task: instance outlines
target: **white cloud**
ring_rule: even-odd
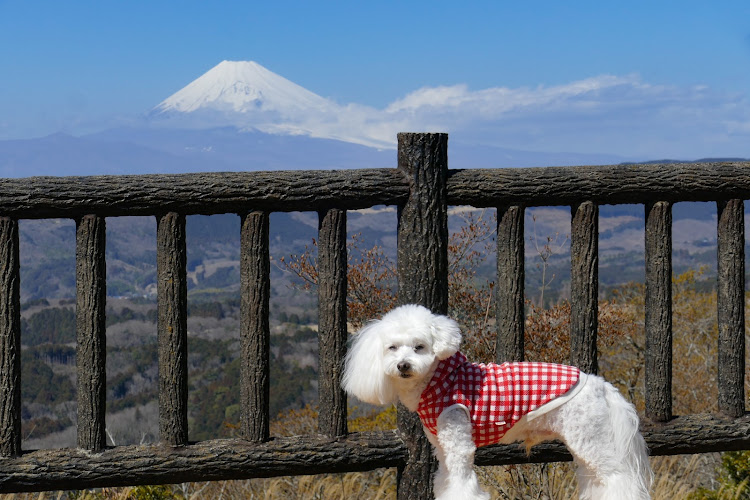
[[[750,107],[745,96],[715,91],[706,86],[682,87],[644,83],[638,75],[619,76],[603,75],[556,86],[529,88],[500,87],[472,90],[466,85],[427,87],[415,91],[395,101],[382,110],[364,107],[349,107],[341,120],[330,122],[331,129],[341,127],[341,134],[361,134],[380,144],[393,144],[398,131],[442,131],[462,140],[483,144],[538,151],[570,151],[620,154],[628,157],[648,159],[666,157],[687,159],[710,156],[750,156]]]
[[[527,108],[532,109],[544,106],[557,106],[576,98],[594,98],[599,91],[610,88],[637,85],[636,77],[620,77],[605,75],[558,86],[514,89],[501,87],[472,91],[465,85],[458,85],[447,87],[422,88],[393,103],[385,110],[390,113],[406,112],[417,113],[430,110],[444,112],[452,110],[464,113],[469,110],[486,118],[499,118],[509,111]]]

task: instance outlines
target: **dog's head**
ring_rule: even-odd
[[[405,305],[394,309],[378,320],[368,323],[357,335],[347,355],[343,381],[344,390],[362,400],[371,403],[385,405],[396,401],[399,382],[407,380],[418,380],[431,373],[437,360],[446,359],[457,352],[461,339],[460,330],[456,322],[445,316],[434,314],[426,308],[418,305]]]

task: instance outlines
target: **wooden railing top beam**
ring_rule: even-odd
[[[654,164],[595,166],[450,170],[447,184],[449,203],[453,205],[470,205],[478,207],[492,207],[516,204],[531,206],[572,205],[584,201],[590,201],[601,204],[643,203],[654,200],[671,201],[715,201],[719,199],[750,199],[750,162],[723,162],[717,163]]]
[[[150,215],[175,211],[185,214],[243,213],[249,210],[286,211],[313,211],[333,207],[348,209],[368,208],[374,205],[398,205],[408,199],[409,181],[397,169],[375,168],[371,169],[314,171],[278,171],[73,177],[34,177],[15,179],[0,179],[0,214],[26,219],[43,218],[73,218],[92,213],[105,216]],[[451,205],[471,205],[479,207],[491,207],[515,204],[530,206],[571,205],[585,200],[602,204],[643,203],[651,200],[678,201],[708,201],[750,198],[750,162],[712,163],[662,164],[449,170],[447,183],[448,201]]]
[[[27,219],[50,218],[72,218],[91,213],[107,216],[150,215],[175,211],[185,215],[196,214],[244,213],[250,210],[287,211],[315,211],[332,206],[345,209],[367,208],[380,204],[396,204],[408,196],[408,183],[396,169],[363,169],[359,170],[299,171],[273,171],[234,173],[208,173],[157,175],[68,177],[35,177],[16,179],[0,179],[0,214]]]

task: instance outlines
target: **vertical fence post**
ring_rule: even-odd
[[[76,221],[76,317],[77,339],[76,357],[77,373],[77,410],[78,414],[77,435],[78,448],[99,452],[106,447],[105,419],[106,407],[106,299],[105,218],[95,215],[86,215]]]
[[[740,199],[717,202],[718,224],[717,228],[718,288],[717,301],[719,338],[718,353],[718,405],[721,412],[730,417],[739,417],[745,414],[744,380],[745,376],[745,262],[744,202]]]
[[[448,306],[448,265],[447,250],[448,238],[447,215],[447,134],[399,133],[398,138],[398,168],[408,179],[411,187],[409,197],[405,204],[398,207],[398,239],[397,270],[399,286],[398,297],[400,304],[417,303],[429,308],[435,313],[446,314]],[[403,500],[425,499],[432,498],[432,473],[436,464],[428,441],[417,416],[399,407],[398,419],[399,427],[409,452],[409,457],[406,466],[399,471],[398,488],[398,499]]]
[[[672,266],[672,206],[670,202],[661,201],[645,204],[645,252],[646,270],[645,315],[646,348],[645,359],[646,413],[647,417],[655,421],[668,421],[672,416]]]
[[[0,396],[0,457],[13,457],[21,455],[21,350],[20,327],[20,275],[19,252],[18,220],[7,217],[0,217]]]
[[[586,201],[571,207],[572,214],[571,231],[571,363],[587,373],[597,373],[598,369],[596,344],[598,327],[598,224],[599,208],[594,202]]]
[[[269,314],[270,283],[269,226],[269,213],[260,211],[254,211],[242,216],[241,225],[241,255],[240,259],[241,287],[241,316],[240,320],[241,358],[240,400],[241,404],[241,429],[244,438],[254,442],[260,442],[268,440],[270,436],[269,411],[270,385],[270,337]]]
[[[159,405],[160,439],[163,443],[175,446],[182,446],[188,444],[187,405],[187,296],[185,216],[174,212],[170,212],[157,217],[157,281],[158,317],[159,384]]]
[[[319,213],[318,262],[319,351],[319,432],[332,437],[347,435],[347,397],[341,386],[341,380],[347,340],[347,260],[346,237],[346,211],[338,209],[328,209]]]
[[[496,360],[500,363],[507,361],[522,361],[524,357],[524,323],[525,319],[524,286],[525,273],[524,260],[524,222],[525,210],[523,206],[513,205],[497,208],[497,266],[496,303],[497,328],[496,349]]]

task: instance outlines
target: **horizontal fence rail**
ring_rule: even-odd
[[[123,446],[111,447],[95,454],[75,449],[57,449],[26,452],[20,457],[1,459],[0,492],[42,491],[150,484],[166,484],[218,480],[233,480],[306,474],[356,472],[386,467],[403,468],[408,462],[409,450],[398,431],[351,433],[345,438],[331,438],[319,436],[301,436],[289,438],[274,438],[261,444],[242,439],[226,439],[205,441],[178,448],[156,445]],[[673,455],[704,452],[750,449],[750,419],[744,417],[734,420],[708,415],[677,417],[665,424],[646,423],[642,429],[652,455]],[[477,449],[475,463],[480,466],[567,461],[572,459],[563,444],[543,443],[534,447],[528,456],[524,448],[513,445],[493,445]]]
[[[35,177],[20,179],[0,179],[0,213],[5,216],[25,219],[46,218],[74,218],[93,213],[105,216],[153,215],[174,210],[185,215],[198,214],[243,213],[251,210],[288,211],[316,211],[333,206],[345,209],[369,208],[374,205],[399,205],[409,197],[410,182],[398,169],[379,168],[343,171],[296,171],[118,176],[64,177]],[[493,207],[517,204],[525,206],[549,206],[572,205],[588,200],[600,204],[646,203],[654,200],[677,201],[711,201],[750,198],[750,162],[729,162],[725,163],[703,163],[449,170],[446,185],[448,204]]]
[[[288,171],[232,173],[205,173],[162,175],[67,177],[38,177],[0,180],[0,213],[6,216],[21,218],[74,218],[91,213],[107,216],[152,215],[174,211],[184,215],[198,214],[245,213],[251,210],[290,211],[314,211],[331,206],[346,209],[365,208],[380,204],[397,204],[408,196],[409,184],[396,169],[363,169],[342,171]]]
[[[347,400],[341,388],[341,373],[346,352],[346,230],[347,210],[390,204],[398,207],[398,261],[399,301],[421,303],[442,314],[448,305],[447,212],[449,204],[497,208],[497,360],[524,360],[524,217],[527,206],[569,206],[571,210],[571,362],[592,373],[597,373],[598,226],[600,204],[643,204],[645,219],[646,301],[646,416],[641,427],[653,456],[745,449],[750,449],[750,417],[745,411],[745,336],[744,199],[750,198],[750,162],[449,170],[446,134],[399,134],[398,168],[333,171],[301,171],[0,179],[0,493],[357,471],[398,467],[398,498],[430,498],[434,458],[417,419],[400,408],[397,431],[348,433]],[[18,220],[61,217],[76,219],[78,448],[30,451],[21,449],[20,314]],[[105,226],[107,216],[153,215],[157,221],[158,351],[159,374],[159,443],[139,446],[108,446],[106,441]],[[241,217],[240,242],[240,438],[188,442],[186,215],[236,213]],[[289,438],[270,436],[269,213],[312,210],[318,213],[319,331],[319,434]],[[672,415],[671,299],[672,204],[679,201],[717,202],[719,365],[718,415]],[[479,448],[475,463],[485,465],[571,460],[567,450],[556,442],[536,446],[529,455],[516,445]]]
[[[591,201],[598,204],[643,204],[654,200],[677,201],[714,201],[722,199],[747,199],[750,195],[750,179],[747,174],[750,162],[709,162],[682,164],[652,164],[601,166],[452,170],[447,183],[449,203],[453,205],[469,205],[477,207],[493,207],[516,203],[528,206],[546,206],[573,205],[585,201]]]

